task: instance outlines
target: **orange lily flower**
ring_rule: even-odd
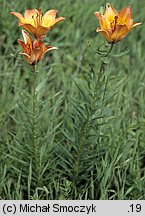
[[[45,46],[43,42],[42,43],[41,38],[43,38],[43,36],[37,39],[33,40],[32,39],[28,33],[24,30],[22,30],[23,37],[24,39],[24,43],[22,40],[18,39],[18,43],[20,44],[22,48],[22,52],[19,54],[22,54],[25,61],[30,64],[33,65],[37,64],[37,62],[41,60],[45,53],[51,50],[56,49],[58,48],[51,46]]]
[[[95,12],[96,17],[99,19],[100,27],[97,28],[96,31],[101,33],[104,38],[110,43],[115,43],[121,40],[128,34],[130,30],[136,26],[140,25],[142,23],[138,22],[134,23],[133,20],[132,14],[132,10],[130,6],[124,8],[118,12],[115,10],[111,4],[107,3],[106,6],[105,11],[103,15],[99,12]]]
[[[59,12],[56,10],[51,10],[47,11],[43,16],[41,10],[34,9],[32,10],[26,10],[24,16],[24,18],[20,13],[16,12],[11,12],[12,15],[16,16],[19,20],[19,26],[20,26],[24,29],[30,32],[36,38],[38,38],[45,35],[48,31],[52,29],[52,28],[56,23],[65,19],[66,18],[62,17],[56,18],[56,14]]]

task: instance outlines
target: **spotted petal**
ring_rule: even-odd
[[[27,23],[32,23],[30,24],[34,25],[34,17],[37,17],[40,13],[41,15],[41,10],[33,9],[31,10],[26,10],[24,16]]]

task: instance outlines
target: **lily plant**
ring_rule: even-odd
[[[33,102],[33,138],[34,154],[35,162],[37,177],[37,183],[38,183],[40,171],[40,167],[38,137],[37,133],[38,131],[38,117],[37,90],[37,78],[36,67],[37,63],[41,60],[46,52],[57,49],[57,47],[53,46],[45,45],[42,41],[43,38],[46,37],[46,33],[52,29],[55,24],[65,19],[64,17],[60,17],[56,18],[58,11],[53,9],[48,11],[43,15],[41,10],[35,9],[31,9],[33,10],[26,10],[24,16],[21,14],[17,12],[11,12],[11,14],[18,18],[19,22],[19,26],[23,28],[22,33],[24,41],[18,38],[18,42],[21,46],[22,50],[20,53],[23,57],[24,61],[25,61],[30,65],[32,66],[33,82],[33,94],[32,98]],[[32,37],[27,33],[29,32],[33,37]]]

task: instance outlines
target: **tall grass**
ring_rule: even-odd
[[[104,59],[105,69],[100,77],[100,68],[102,59],[93,51],[106,43],[95,31],[99,23],[93,14],[106,1],[86,0],[34,1],[10,1],[0,0],[0,12],[1,16],[0,25],[0,131],[0,199],[145,199],[145,112],[145,71],[144,67],[145,57],[144,53],[145,41],[144,37],[145,31],[143,25],[135,29],[121,42],[116,45],[109,60]],[[33,77],[29,67],[18,54],[20,49],[16,39],[21,38],[21,32],[18,28],[16,19],[9,14],[10,11],[18,11],[23,13],[26,9],[40,8],[44,11],[55,8],[59,10],[59,14],[66,17],[65,21],[56,25],[45,40],[46,44],[50,44],[59,48],[58,50],[48,54],[38,65],[38,84],[37,88],[38,94],[38,139],[40,168],[39,177],[36,171],[36,161],[34,157],[33,132],[32,87]],[[131,4],[135,21],[145,21],[144,11],[145,5],[144,1],[126,0],[121,2],[115,1],[111,2],[118,10]]]

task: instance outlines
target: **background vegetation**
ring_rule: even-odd
[[[114,1],[109,2],[117,9],[131,5],[133,10],[134,21],[143,22],[142,26],[134,28],[123,41],[115,45],[111,56],[107,60],[103,58],[105,69],[99,77],[102,58],[95,53],[96,49],[105,44],[104,40],[95,30],[99,24],[93,13],[99,9],[107,1],[87,0],[50,0],[34,1],[30,0],[18,1],[0,0],[0,12],[1,16],[0,23],[0,199],[145,199],[145,193],[145,69],[144,65],[145,59],[144,49],[145,45],[145,30],[144,25],[145,17],[144,12],[145,2],[136,0]],[[22,39],[21,31],[17,24],[17,19],[9,14],[10,11],[17,11],[23,13],[27,9],[42,8],[43,12],[54,8],[59,10],[59,15],[66,17],[66,20],[55,25],[52,31],[48,32],[45,43],[57,46],[59,50],[48,53],[38,65],[38,81],[39,115],[38,119],[39,125],[39,159],[40,172],[36,173],[36,164],[32,139],[32,77],[30,67],[24,63],[19,53],[21,49],[17,42],[18,37]]]

